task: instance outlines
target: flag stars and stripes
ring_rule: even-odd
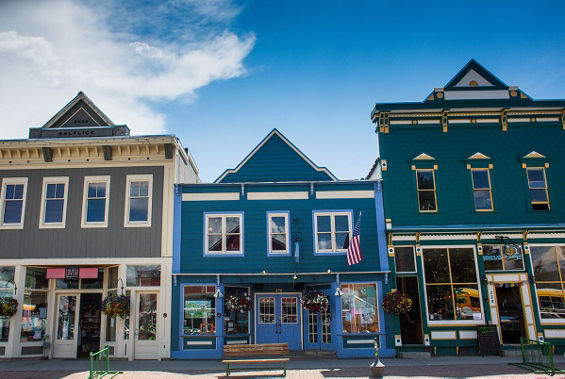
[[[353,231],[353,235],[347,251],[347,261],[348,265],[356,264],[362,261],[362,256],[360,244],[360,225],[361,217],[362,213],[360,213],[356,224]]]

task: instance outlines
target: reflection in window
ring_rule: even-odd
[[[127,273],[126,284],[128,287],[135,286],[160,286],[160,277],[161,271],[159,265],[135,266],[127,265]]]
[[[275,324],[275,297],[259,297],[259,324]]]
[[[196,286],[191,285],[184,286],[183,295],[183,334],[185,335],[215,334],[215,302],[216,298],[214,298],[215,286]]]
[[[416,170],[417,184],[418,199],[419,205],[419,210],[422,212],[433,212],[437,211],[437,203],[436,198],[435,183],[434,170],[430,169],[422,170],[424,169]]]
[[[348,250],[351,231],[350,223],[351,221],[351,214],[348,212],[342,212],[338,213],[315,213],[316,231],[315,229],[316,247],[316,252],[344,252]]]
[[[0,297],[13,297],[14,293],[14,282],[13,284],[15,268],[14,266],[0,266]],[[6,317],[0,317],[0,342],[8,342],[10,325],[10,318]]]
[[[411,246],[406,246],[402,247],[394,247],[394,256],[395,262],[396,272],[412,272],[410,273],[416,272],[415,260],[414,253],[414,248]]]
[[[234,214],[232,215],[206,215],[206,233],[207,253],[216,254],[239,254],[242,252],[241,245],[241,234],[242,214]]]
[[[482,316],[474,252],[472,248],[433,248],[424,250],[424,263],[429,320],[481,320]]]
[[[66,186],[68,182],[68,178],[58,179],[54,179],[48,178],[45,183],[44,194],[43,213],[42,224],[47,225],[64,225],[64,216],[66,205]]]
[[[522,245],[518,244],[512,245],[483,245],[483,258],[485,270],[489,271],[502,270],[506,271],[517,270],[524,270]]]
[[[565,246],[530,246],[530,252],[535,279],[536,285],[536,290],[542,318],[547,319],[560,319],[565,318],[564,282],[565,276]]]
[[[73,340],[75,333],[75,325],[76,303],[76,296],[59,296],[58,312],[57,339],[60,340]]]
[[[225,317],[225,330],[226,334],[249,334],[249,312],[235,312],[226,308],[225,309],[226,316]],[[245,287],[237,288],[239,287],[225,287],[225,298],[234,295],[243,295],[249,293],[249,289]]]
[[[83,224],[100,225],[106,225],[107,221],[106,219],[108,207],[110,176],[106,177],[85,177],[84,199]]]
[[[282,253],[286,253],[289,251],[288,226],[288,213],[269,213],[268,219],[269,227],[269,252],[273,254]]]
[[[21,342],[34,341],[38,342],[43,340],[43,337],[46,330],[47,322],[48,300],[48,279],[46,279],[46,268],[26,267],[26,274],[24,296],[24,301],[22,307],[21,336],[20,338]]]
[[[3,193],[2,216],[0,223],[4,225],[12,225],[14,226],[23,224],[23,215],[25,192],[27,184],[27,178],[5,178],[3,185]]]
[[[550,210],[550,203],[549,199],[547,182],[545,172],[545,168],[541,167],[534,168],[526,168],[527,178],[530,195],[531,205],[533,210]]]
[[[344,333],[377,333],[379,330],[377,308],[377,293],[376,284],[342,284],[341,289],[344,293],[341,297],[343,330]]]
[[[298,323],[298,299],[295,297],[281,297],[281,324]]]
[[[156,340],[157,304],[157,293],[140,293],[139,296],[138,319],[138,329],[139,331],[138,340]]]
[[[475,206],[475,210],[480,211],[488,211],[493,210],[491,186],[489,169],[472,169],[471,171],[473,191],[474,202]]]
[[[150,192],[149,194],[150,183],[148,179],[143,181],[132,181],[129,183],[130,187],[129,194],[129,222],[147,222],[149,219],[149,214]]]

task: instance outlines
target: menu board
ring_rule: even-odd
[[[484,355],[489,353],[493,353],[500,356],[500,342],[496,325],[477,325],[477,340],[479,352],[480,355]]]

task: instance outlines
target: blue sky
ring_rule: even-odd
[[[361,178],[367,173],[377,155],[377,138],[368,116],[375,102],[422,101],[433,88],[444,86],[470,58],[474,58],[509,85],[516,85],[534,98],[565,98],[565,29],[563,25],[564,3],[556,1],[515,2],[505,1],[386,2],[382,1],[268,1],[190,0],[127,2],[106,2],[59,0],[60,6],[95,13],[107,27],[88,43],[105,52],[111,44],[107,66],[93,66],[92,59],[79,61],[73,67],[87,67],[79,77],[53,59],[58,76],[43,68],[44,90],[31,96],[51,98],[36,115],[13,119],[26,133],[29,126],[43,123],[81,89],[116,122],[127,123],[135,134],[158,132],[177,134],[195,157],[203,181],[212,181],[227,168],[233,168],[275,126],[316,163],[327,167],[340,179]],[[51,52],[39,43],[32,51],[66,57],[69,37],[61,38],[63,31],[51,32],[16,22],[21,2],[11,2],[12,7],[0,7],[0,69],[14,58],[13,39],[25,46],[36,43],[31,37],[42,37],[51,47]],[[123,50],[134,55],[133,64],[123,67]],[[10,66],[9,78],[30,75],[30,71],[16,71]],[[194,59],[194,50],[204,54],[207,59]],[[12,92],[8,103],[23,100]],[[0,85],[0,94],[9,92],[8,84]],[[2,20],[1,13],[16,21]],[[69,47],[85,44],[80,39]],[[114,69],[113,76],[103,74]]]

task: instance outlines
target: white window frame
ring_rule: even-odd
[[[418,269],[417,264],[416,256],[416,252],[414,246],[412,245],[396,245],[393,247],[395,256],[394,258],[395,272],[398,274],[416,274]],[[396,248],[411,248],[412,250],[412,255],[414,263],[414,270],[412,271],[400,271],[397,269]]]
[[[108,227],[109,200],[110,202],[110,176],[85,176],[84,179],[83,198],[82,209],[81,228],[95,228]],[[90,183],[105,183],[106,185],[105,207],[104,220],[103,222],[92,222],[87,221],[88,201],[88,188]]]
[[[125,195],[124,225],[124,227],[150,227],[152,218],[152,210],[153,188],[153,177],[152,173],[147,175],[127,175],[126,180],[127,181]],[[138,181],[146,181],[149,183],[148,188],[148,217],[147,221],[130,221],[130,189],[131,183]]]
[[[69,176],[65,177],[44,177],[43,180],[40,215],[39,226],[40,229],[58,228],[65,228],[66,223],[67,203],[68,198]],[[59,184],[61,183],[65,184],[62,215],[62,221],[58,223],[45,223],[45,209],[47,189],[48,184]]]
[[[349,241],[351,244],[353,230],[352,223],[352,211],[315,211],[313,215],[314,217],[314,234],[315,254],[324,254],[337,253],[342,254],[347,252],[347,249],[337,249],[336,242],[335,216],[348,216],[349,232]],[[319,249],[318,244],[318,230],[317,217],[320,216],[330,216],[330,229],[331,237],[332,249]]]
[[[0,229],[23,229],[24,225],[25,212],[27,193],[27,189],[28,177],[15,177],[13,178],[4,178],[2,184],[0,199],[1,212],[0,213]],[[21,218],[19,223],[4,223],[5,200],[6,189],[7,185],[17,185],[19,184],[23,184],[23,198]]]
[[[243,214],[243,213],[238,212],[236,213],[206,213],[205,215],[204,246],[204,256],[243,256],[244,254],[243,246],[244,242]],[[226,222],[225,220],[229,217],[238,217],[240,221],[240,249],[237,251],[227,251],[226,248],[227,244],[226,239],[227,235],[226,230]],[[222,220],[222,228],[221,232],[222,242],[222,251],[209,251],[208,234],[208,227],[210,218],[219,218],[219,216]]]
[[[289,223],[290,219],[289,216],[289,212],[279,211],[281,212],[267,212],[267,228],[268,242],[267,240],[268,246],[268,254],[273,256],[282,255],[289,255],[290,249],[290,227]],[[285,250],[273,250],[272,242],[272,238],[271,219],[274,217],[284,217],[285,221],[286,248]],[[280,234],[279,232],[275,234]]]

